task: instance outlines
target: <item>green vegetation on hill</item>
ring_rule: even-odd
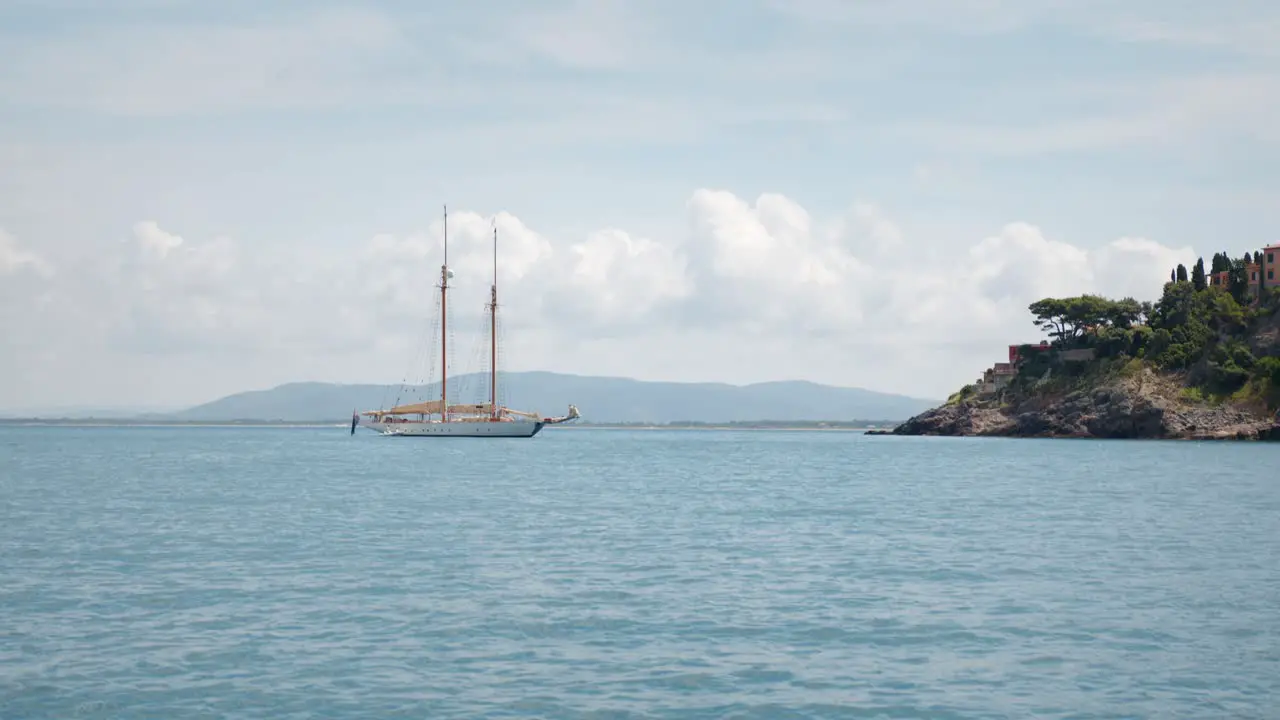
[[[1280,292],[1273,288],[1250,287],[1243,260],[1232,260],[1224,252],[1214,256],[1208,275],[1200,259],[1189,272],[1182,264],[1175,268],[1157,303],[1140,302],[1132,298],[1114,300],[1094,295],[1042,299],[1028,306],[1037,326],[1051,336],[1050,353],[1036,346],[1021,346],[1022,362],[1010,386],[1016,391],[1095,379],[1100,375],[1134,374],[1146,366],[1179,379],[1189,400],[1244,402],[1274,411],[1280,402]],[[1072,363],[1064,358],[1063,350],[1093,350],[1092,361]],[[1226,284],[1210,284],[1213,273],[1229,272]],[[954,403],[974,393],[970,387],[953,396]]]

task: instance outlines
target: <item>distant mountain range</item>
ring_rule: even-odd
[[[855,388],[832,387],[804,381],[786,381],[737,386],[721,383],[654,382],[620,378],[578,376],[545,372],[513,372],[500,375],[500,391],[508,406],[549,415],[563,415],[571,402],[579,407],[584,423],[807,421],[901,421],[936,406],[940,402]],[[378,409],[399,402],[438,397],[438,383],[401,392],[398,386],[363,384],[352,385],[307,382],[286,384],[267,390],[239,393],[178,412],[145,414],[144,419],[188,422],[250,420],[273,421],[345,421],[353,410]],[[450,397],[462,402],[481,401],[487,390],[487,377],[479,373],[449,379]]]
[[[72,406],[47,406],[25,407],[4,410],[0,410],[0,418],[78,418],[117,419],[121,420],[138,418],[140,416],[159,416],[166,413],[179,412],[182,406],[166,407],[124,406]]]

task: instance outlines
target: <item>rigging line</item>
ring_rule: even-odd
[[[421,367],[425,360],[425,353],[427,353],[431,342],[430,332],[424,322],[423,336],[415,354],[410,369],[406,371],[405,378],[406,382],[409,386],[405,391],[411,391],[413,385],[419,384],[414,371],[421,372]]]
[[[436,381],[436,376],[438,372],[437,363],[441,313],[441,300],[438,294],[433,293],[434,297],[434,307],[429,353],[427,357],[425,374],[417,384],[417,393],[419,401],[425,400],[427,393]]]
[[[447,340],[448,344],[447,351],[447,358],[443,359],[449,368],[457,368],[456,355],[457,351],[456,330],[456,323],[449,323]],[[447,387],[448,378],[446,381],[444,389],[451,398],[457,391],[458,385],[458,378],[450,372],[448,377],[456,384],[451,388]]]
[[[487,403],[490,397],[491,389],[489,369],[490,361],[488,350],[489,328],[489,321],[486,313],[481,323],[482,327],[476,337],[476,358],[479,369],[477,377],[481,398],[480,403]]]
[[[487,325],[487,321],[483,320],[479,323],[481,326],[474,336],[472,360],[473,366],[477,368],[474,378],[475,390],[478,397],[477,404],[487,402],[488,398],[487,375],[488,368],[487,345],[487,328],[482,326]]]
[[[453,372],[454,384],[454,393],[457,397],[459,402],[471,402],[471,356],[474,355],[474,348],[470,348],[463,357],[466,361],[461,365],[454,366]],[[467,340],[470,341],[470,333],[463,333]]]
[[[418,336],[417,341],[414,345],[414,352],[410,355],[409,364],[404,373],[403,378],[396,390],[396,399],[394,405],[398,405],[406,390],[414,367],[418,365],[421,361],[421,353],[429,338],[426,333],[426,327],[424,322],[422,333]],[[384,386],[383,399],[383,408],[385,404],[386,397],[391,388]]]
[[[460,402],[471,403],[472,399],[473,380],[471,371],[476,360],[476,349],[473,341],[469,352],[465,355],[466,363],[457,369],[454,376],[456,380],[455,388]],[[454,323],[456,327],[460,323]],[[463,333],[469,336],[471,333]]]
[[[429,348],[434,346],[433,340],[435,329],[438,325],[438,321],[433,321],[430,334],[425,334],[413,358],[410,368],[406,373],[404,382],[399,390],[396,403],[398,406],[406,394],[414,401],[421,401],[422,388],[421,383],[416,376],[411,374],[414,368],[421,368],[424,360],[423,354],[427,352]],[[438,301],[435,308],[438,312]],[[433,312],[433,317],[438,314]]]
[[[475,334],[472,339],[471,350],[467,366],[468,370],[484,365],[484,354],[485,346],[481,335]],[[466,381],[468,397],[472,398],[472,402],[481,402],[475,399],[476,390],[484,388],[477,388],[477,382],[484,368],[475,372],[468,372],[466,375]]]
[[[483,367],[483,372],[484,382],[482,383],[486,402],[493,398],[496,406],[496,398],[493,385],[491,372],[494,368],[490,367],[492,363],[489,353],[483,351],[489,350],[487,341],[491,336],[490,328],[491,324],[490,319],[486,313],[483,324],[484,326],[480,339],[481,353],[481,363]]]
[[[438,342],[439,315],[440,303],[438,297],[434,297],[431,327],[425,350],[425,356],[416,366],[422,374],[415,377],[412,389],[414,401],[419,402],[424,400],[425,387],[435,367],[433,354]]]
[[[495,334],[497,338],[497,350],[495,354],[498,368],[499,384],[498,403],[500,407],[508,407],[509,395],[507,389],[508,384],[503,380],[502,376],[506,351],[505,320],[500,314],[495,314],[496,329]]]

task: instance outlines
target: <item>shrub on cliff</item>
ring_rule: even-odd
[[[1240,311],[1230,296],[1215,287],[1197,292],[1189,282],[1166,283],[1162,299],[1155,305],[1150,322],[1153,332],[1152,344],[1148,346],[1145,357],[1164,369],[1175,370],[1187,369],[1202,357],[1222,326],[1231,324]]]
[[[1055,345],[1062,347],[1078,346],[1089,342],[1089,337],[1103,328],[1130,329],[1143,321],[1147,307],[1132,298],[1113,300],[1098,295],[1083,295],[1078,297],[1060,298],[1046,298],[1031,304],[1029,308],[1035,318],[1037,327],[1049,334]]]
[[[967,384],[958,391],[950,396],[945,403],[947,405],[956,405],[964,402],[972,398],[977,394],[978,388],[972,384]]]
[[[1258,361],[1255,367],[1256,372],[1259,376],[1264,378],[1276,389],[1280,390],[1280,357],[1265,357]]]
[[[1229,394],[1238,391],[1248,383],[1251,377],[1250,371],[1255,367],[1256,362],[1246,346],[1238,340],[1233,340],[1215,345],[1209,352],[1202,372],[1196,374],[1192,381],[1217,394]]]
[[[1176,271],[1171,282],[1165,284],[1161,298],[1156,303],[1140,303],[1131,298],[1113,300],[1095,295],[1042,299],[1029,305],[1035,324],[1049,335],[1054,349],[1093,348],[1098,361],[1136,359],[1167,371],[1184,372],[1188,386],[1198,388],[1212,395],[1246,394],[1267,396],[1269,406],[1280,401],[1280,358],[1254,358],[1247,341],[1263,320],[1280,311],[1280,291],[1263,289],[1257,303],[1242,305],[1237,299],[1248,296],[1238,287],[1227,288],[1184,280]],[[1063,366],[1050,356],[1029,356],[1019,369],[1019,377],[1030,380],[1041,377],[1050,369],[1078,376],[1083,369]],[[1241,264],[1222,256],[1214,260],[1214,268],[1228,267],[1234,272]]]

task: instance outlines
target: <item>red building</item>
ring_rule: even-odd
[[[1252,257],[1260,257],[1261,262],[1246,262],[1245,267],[1246,286],[1250,294],[1257,295],[1260,289],[1280,287],[1280,244],[1272,244],[1265,247]],[[1211,273],[1208,277],[1208,282],[1211,286],[1228,287],[1230,283],[1230,272]]]
[[[1020,353],[1019,349],[1022,345],[1008,345],[1008,361],[1010,366],[1016,367],[1020,359]],[[1042,340],[1038,345],[1027,343],[1038,350],[1043,350],[1048,349],[1049,345],[1047,341]]]
[[[1262,261],[1259,267],[1260,283],[1262,287],[1280,287],[1280,244],[1271,244],[1262,249]]]

